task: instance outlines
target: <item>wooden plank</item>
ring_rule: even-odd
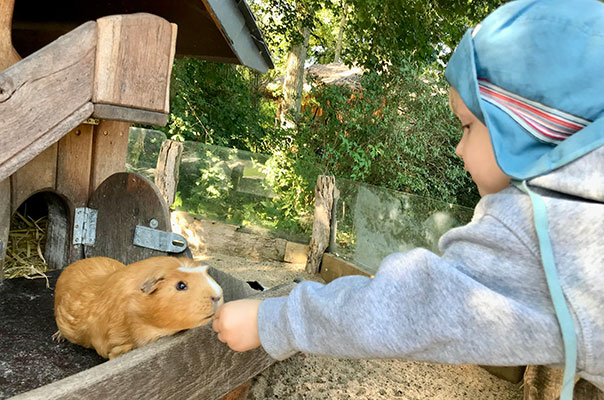
[[[42,49],[0,73],[0,146],[3,150],[0,154],[0,181],[9,176],[20,167],[40,153],[92,114],[92,108],[83,118],[81,114],[92,97],[93,76],[96,39],[96,23],[90,22],[81,26]],[[80,120],[73,124],[74,117]]]
[[[90,188],[90,182],[92,155],[93,126],[88,124],[81,124],[71,131],[58,142],[57,176],[56,185],[56,191],[68,199],[71,208],[82,207],[87,205]]]
[[[54,191],[56,185],[57,145],[56,143],[45,150],[14,173],[11,177],[11,188],[12,192],[11,201],[11,214],[15,212],[20,205],[32,195],[38,192],[45,191]]]
[[[324,281],[328,283],[342,276],[354,275],[373,276],[363,271],[353,264],[337,257],[329,253],[324,253],[322,259],[322,266],[320,274]]]
[[[91,194],[107,178],[115,173],[125,171],[130,123],[117,121],[111,121],[103,120],[94,128],[93,139],[92,161],[91,172],[91,184],[90,188]]]
[[[170,76],[174,53],[175,40],[172,36],[175,31],[171,23],[160,17],[144,13],[116,15],[98,19],[98,42],[97,46],[93,102],[111,104],[168,113],[166,96],[169,90]]]
[[[317,179],[317,183],[315,187],[315,206],[312,235],[309,246],[309,251],[306,268],[307,273],[318,273],[323,254],[329,245],[330,237],[330,226],[335,187],[335,177],[320,175]]]
[[[222,397],[271,365],[276,362],[261,348],[242,353],[234,352],[218,340],[210,326],[202,326],[171,337],[166,337],[90,369],[53,383],[14,397],[15,400],[27,400],[43,398],[48,400],[61,399],[105,398],[110,399],[195,399],[214,400]],[[287,284],[267,290],[253,297],[261,299],[286,295],[292,290],[295,284]]]
[[[3,276],[4,262],[5,258],[9,232],[10,228],[10,220],[11,216],[10,207],[10,179],[6,179],[0,182],[0,285],[4,277]]]
[[[94,111],[92,116],[96,118],[109,120],[124,121],[135,123],[157,126],[165,126],[169,118],[169,114],[165,113],[138,109],[119,106],[106,104],[95,104]]]
[[[158,158],[155,171],[155,184],[169,207],[174,201],[179,179],[179,171],[183,148],[183,143],[170,140],[165,140],[162,144]]]

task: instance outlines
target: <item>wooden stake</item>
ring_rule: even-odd
[[[179,168],[182,156],[183,148],[183,143],[170,140],[165,140],[161,147],[157,163],[155,174],[155,184],[166,201],[168,207],[171,206],[174,201],[179,179]]]
[[[306,265],[306,271],[309,273],[318,273],[322,257],[330,242],[330,236],[331,228],[330,224],[335,190],[335,177],[320,175],[317,179],[317,183],[315,189],[315,207],[312,236],[309,246],[309,252]]]

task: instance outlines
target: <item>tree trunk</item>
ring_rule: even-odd
[[[347,13],[346,0],[342,0],[341,14],[341,18],[339,24],[338,38],[337,39],[335,53],[333,62],[336,63],[340,61],[341,54],[344,29],[347,17]]]
[[[282,128],[295,128],[300,112],[304,80],[304,67],[310,34],[310,29],[307,27],[302,28],[303,42],[293,45],[288,55],[285,80],[283,86],[283,100],[280,120]]]

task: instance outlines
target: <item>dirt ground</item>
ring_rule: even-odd
[[[399,399],[404,400],[435,399],[518,400],[522,399],[522,390],[519,384],[513,384],[495,377],[478,366],[470,365],[448,365],[397,360],[344,360],[301,354],[297,354],[284,361],[276,363],[252,380],[247,400],[284,399],[327,399],[331,400],[348,399]],[[304,265],[266,261],[256,262],[247,259],[222,255],[197,255],[196,258],[205,260],[209,264],[245,281],[257,281],[267,288],[299,278],[321,281],[320,277],[309,275],[304,270]]]

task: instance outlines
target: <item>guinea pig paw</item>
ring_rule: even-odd
[[[60,331],[61,330],[57,330],[52,336],[52,340],[55,342],[60,343],[65,341],[65,338]]]

